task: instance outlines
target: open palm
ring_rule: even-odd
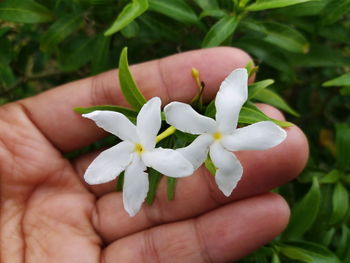
[[[65,159],[62,154],[86,146],[103,137],[104,133],[93,124],[73,112],[73,107],[103,104],[126,105],[119,89],[116,71],[111,71],[100,75],[71,83],[44,93],[38,96],[0,107],[0,147],[1,209],[0,233],[1,237],[1,262],[7,263],[26,262],[93,262],[229,262],[240,258],[272,239],[282,231],[288,221],[289,209],[281,197],[266,192],[294,178],[304,166],[307,156],[307,145],[304,135],[297,127],[289,128],[287,140],[277,147],[266,151],[246,151],[237,154],[244,167],[244,177],[230,198],[224,197],[217,188],[211,175],[200,169],[192,176],[178,181],[175,201],[166,201],[166,185],[162,181],[153,207],[145,205],[135,217],[131,218],[124,211],[120,193],[114,192],[114,182],[96,186],[87,186],[81,178],[86,168],[99,152],[91,152],[72,161]],[[240,50],[229,48],[216,48],[185,53],[166,58],[137,65],[131,68],[146,98],[160,96],[165,103],[173,100],[188,101],[195,95],[196,89],[189,70],[193,67],[199,68],[206,84],[205,97],[210,98],[214,96],[221,81],[232,69],[244,66],[250,58]],[[261,109],[275,118],[284,118],[278,111],[261,104]]]

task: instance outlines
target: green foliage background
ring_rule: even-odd
[[[99,73],[117,66],[117,59],[124,45],[129,47],[129,62],[134,63],[162,57],[176,52],[221,45],[238,47],[250,53],[259,67],[258,81],[271,77],[276,82],[267,90],[262,88],[256,95],[256,99],[276,106],[284,110],[288,118],[301,127],[308,136],[311,152],[307,167],[298,179],[276,190],[287,199],[292,209],[292,217],[289,225],[283,235],[240,262],[350,262],[349,196],[350,182],[349,164],[350,160],[350,58],[350,0],[132,0],[5,0],[0,3],[0,104],[31,96],[63,83]],[[276,93],[280,95],[291,107],[287,106]]]

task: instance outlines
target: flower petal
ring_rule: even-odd
[[[231,151],[248,150],[263,150],[271,148],[279,144],[286,138],[287,134],[284,130],[274,123],[270,121],[262,121],[245,127],[237,129],[230,135],[226,136],[222,139],[222,143],[225,148]]]
[[[219,126],[219,130],[224,133],[230,133],[236,128],[240,111],[248,96],[248,91],[247,87],[248,83],[248,75],[246,69],[235,69],[222,83],[218,92],[215,100],[216,112],[216,120]]]
[[[243,168],[241,164],[234,154],[224,149],[220,143],[213,143],[210,148],[210,156],[212,161],[217,169],[215,177],[215,180],[219,188],[225,196],[229,196],[232,192],[234,188],[235,188],[243,173]]]
[[[141,141],[141,143],[147,150],[151,150],[155,147],[156,141],[156,137],[160,129],[161,125],[161,111],[160,109],[161,105],[161,101],[158,97],[154,97],[145,104],[144,104],[137,117],[137,123],[136,127],[138,135]]]
[[[127,117],[120,113],[111,111],[102,111],[98,110],[87,114],[83,114],[82,116],[89,119],[94,120],[97,126],[118,137],[122,140],[127,140],[136,143],[139,141],[136,131],[136,128],[134,124],[130,122],[130,121]]]
[[[142,204],[146,197],[149,187],[148,176],[146,172],[145,174],[146,167],[143,163],[139,155],[133,154],[133,159],[129,166],[126,169],[124,178],[123,191],[123,198],[124,208],[130,216],[134,216],[140,209]]]
[[[157,148],[152,151],[142,154],[142,159],[146,166],[151,167],[161,173],[167,176],[174,177],[183,177],[191,175],[194,171],[192,164],[180,153],[174,150],[170,149]]]
[[[213,138],[211,135],[207,134],[203,134],[203,135],[198,136],[191,144],[186,147],[176,149],[176,151],[180,152],[187,160],[191,162],[194,168],[194,170],[198,169],[201,165],[206,159],[208,154],[210,144],[213,142]]]
[[[178,102],[172,102],[165,107],[164,110],[166,116],[166,120],[169,124],[174,126],[178,130],[192,134],[212,133],[216,131],[216,122],[212,119],[208,117],[201,115],[194,110],[190,105],[184,103]]]
[[[85,172],[84,177],[85,181],[89,184],[99,184],[111,181],[117,177],[125,168],[129,164],[131,160],[131,153],[134,149],[134,145],[130,142],[124,141],[100,153],[97,157],[89,166]]]

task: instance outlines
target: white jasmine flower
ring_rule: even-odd
[[[147,195],[149,185],[147,172],[145,173],[146,167],[151,167],[156,170],[165,175],[173,177],[182,177],[191,175],[194,170],[192,164],[178,152],[171,149],[155,148],[156,142],[156,138],[161,126],[161,112],[160,110],[161,102],[159,98],[155,97],[148,101],[141,109],[137,117],[137,125],[135,126],[127,117],[120,113],[111,111],[95,111],[82,116],[94,120],[98,126],[120,138],[122,142],[102,152],[90,165],[87,169],[84,175],[85,181],[89,184],[101,184],[115,179],[121,172],[125,170],[123,190],[123,199],[124,207],[130,216],[134,216],[139,210]]]
[[[207,157],[208,153],[217,170],[216,171],[215,179],[219,188],[226,196],[230,195],[240,179],[243,173],[243,169],[241,164],[234,154],[229,151],[250,150],[263,150],[271,148],[281,143],[286,137],[286,132],[271,121],[263,121],[241,128],[237,128],[240,109],[246,101],[248,96],[248,91],[247,87],[248,79],[248,75],[246,69],[237,69],[232,72],[222,83],[215,99],[216,113],[215,120],[197,113],[190,105],[178,102],[173,102],[167,105],[164,110],[167,122],[183,132],[199,135],[190,145],[184,148],[178,149],[193,165],[195,170],[204,162]]]

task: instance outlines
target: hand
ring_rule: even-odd
[[[107,104],[127,105],[118,86],[117,72],[113,70],[97,76],[67,84],[34,97],[6,105],[0,108],[1,242],[1,262],[7,263],[26,262],[82,262],[87,263],[138,262],[228,262],[239,259],[271,240],[285,228],[289,217],[289,208],[281,197],[267,192],[297,176],[304,166],[308,155],[307,142],[302,132],[295,126],[287,129],[288,137],[281,145],[266,151],[242,151],[237,154],[244,168],[243,178],[228,199],[218,189],[211,175],[201,168],[192,176],[178,180],[174,201],[167,201],[165,181],[161,182],[155,202],[152,206],[143,205],[142,210],[133,218],[129,217],[122,207],[121,193],[114,192],[115,182],[94,186],[86,185],[82,179],[85,169],[99,152],[91,152],[72,161],[63,158],[61,154],[86,146],[103,137],[105,133],[92,123],[72,111],[74,107]],[[146,98],[157,96],[162,98],[163,106],[170,101],[188,101],[196,94],[196,88],[190,73],[192,67],[198,68],[206,85],[205,98],[213,98],[220,83],[232,69],[245,66],[249,59],[248,55],[237,49],[229,48],[216,48],[189,52],[133,66],[132,72]],[[274,118],[283,119],[282,113],[269,106],[260,104],[261,109]]]

